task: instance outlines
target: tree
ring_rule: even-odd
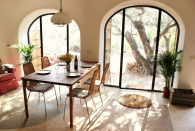
[[[151,61],[151,55],[155,53],[157,38],[157,32],[156,34],[152,33],[153,37],[151,41],[147,35],[152,35],[146,31],[146,28],[152,28],[152,29],[156,28],[157,31],[158,15],[158,10],[154,9],[150,10],[152,9],[149,7],[131,7],[133,8],[126,9],[125,17],[125,29],[127,25],[129,25],[125,30],[124,35],[125,38],[129,45],[130,45],[134,59],[136,60],[137,64],[140,64],[143,68],[142,72],[141,73],[153,75],[153,63],[149,62]],[[161,24],[161,30],[159,35],[159,39],[163,36],[166,42],[167,52],[169,49],[169,44],[168,46],[171,36],[171,35],[168,36],[166,35],[172,27],[176,26],[176,24],[172,19],[171,17],[166,14],[162,15]],[[117,19],[113,19],[112,21],[112,25],[116,30],[115,35],[117,35],[121,34],[121,29],[118,24]],[[138,47],[138,40],[136,40],[135,36],[138,36],[143,46],[143,49],[145,53],[145,55],[143,55],[140,51]],[[117,14],[124,15],[122,14],[124,13],[120,12]]]

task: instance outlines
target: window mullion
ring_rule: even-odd
[[[123,9],[122,25],[122,32],[121,36],[122,34],[121,41],[121,52],[120,65],[120,70],[119,83],[119,87],[122,88],[121,86],[122,84],[122,77],[123,63],[123,56],[124,44],[124,40],[125,26],[125,9]]]
[[[161,20],[161,14],[162,10],[160,8],[159,10],[158,22],[157,35],[156,45],[155,56],[158,54],[159,41],[160,39],[159,36],[160,38],[160,34]],[[153,77],[152,86],[152,90],[154,90],[155,80],[156,72],[157,64],[155,61],[154,66]]]
[[[69,54],[69,25],[67,25],[67,51]]]
[[[42,17],[40,17],[40,42],[41,48],[40,46],[41,50],[41,57],[43,57],[43,40],[42,27]]]

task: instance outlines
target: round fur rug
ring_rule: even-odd
[[[151,100],[144,96],[133,94],[125,94],[127,95],[123,95],[118,97],[118,101],[121,105],[132,108],[146,108],[151,106],[152,104]]]

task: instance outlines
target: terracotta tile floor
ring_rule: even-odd
[[[195,109],[192,107],[178,106],[169,104],[169,100],[162,98],[162,93],[141,91],[125,90],[121,90],[117,88],[110,87],[106,87],[108,97],[107,99],[103,88],[102,91],[103,101],[104,105],[102,106],[98,93],[93,95],[97,110],[96,112],[91,99],[88,100],[89,111],[90,113],[91,123],[89,123],[85,103],[83,99],[81,104],[79,99],[75,99],[74,104],[74,127],[69,129],[69,107],[67,104],[65,119],[63,119],[63,109],[58,109],[63,108],[66,95],[69,89],[64,88],[62,92],[62,100],[59,100],[59,107],[56,104],[55,97],[48,98],[47,101],[52,101],[53,106],[50,106],[50,102],[47,107],[48,115],[47,117],[51,116],[53,117],[46,121],[39,124],[27,127],[23,126],[19,128],[15,129],[9,129],[11,131],[62,131],[81,131],[85,130],[102,131],[155,131],[173,131],[171,130],[180,131],[195,131]],[[137,94],[145,96],[151,99],[153,104],[151,107],[142,109],[134,109],[125,107],[119,104],[117,101],[118,96],[128,93],[133,94]],[[33,113],[33,106],[40,106],[33,103],[38,102],[35,96],[32,95],[30,99],[32,100],[29,106],[32,106],[29,110],[29,112]],[[3,112],[7,108],[4,103],[1,108],[0,108]],[[54,115],[52,116],[52,110],[57,110],[56,116]],[[21,99],[23,98],[23,94],[17,94]],[[24,112],[21,117],[20,121],[24,119]],[[3,118],[0,118],[0,125],[3,120]],[[8,126],[14,124],[7,122]],[[23,106],[23,101],[18,101]],[[44,109],[42,111],[38,111],[44,114]],[[0,131],[9,131],[7,129]],[[23,107],[19,109],[23,111]]]

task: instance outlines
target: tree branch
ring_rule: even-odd
[[[161,32],[159,36],[159,41],[160,39],[160,38],[168,32],[170,28],[174,27],[175,25],[176,27],[176,23],[169,25]],[[153,43],[153,44],[152,50],[153,52],[156,47],[157,35],[155,38],[154,36]]]

